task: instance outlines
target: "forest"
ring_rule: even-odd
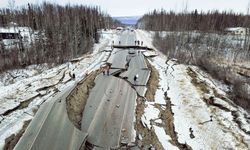
[[[249,27],[250,20],[250,16],[248,15],[240,14],[232,12],[233,11],[229,12],[226,11],[220,12],[217,10],[205,12],[199,12],[196,10],[189,12],[184,11],[180,13],[177,13],[173,11],[167,12],[166,11],[162,9],[163,10],[155,10],[146,14],[139,20],[139,24],[143,24],[143,28],[147,30],[158,31],[175,31],[194,30],[210,32],[224,32],[224,29],[228,27]]]
[[[30,34],[35,35],[31,42],[30,46],[24,46],[21,39],[20,40],[15,48],[7,49],[1,44],[0,55],[0,71],[13,68],[24,67],[31,64],[39,64],[44,63],[55,64],[59,64],[73,58],[78,57],[92,50],[93,44],[98,42],[99,40],[98,30],[108,28],[115,24],[120,23],[116,21],[113,21],[111,17],[105,13],[101,11],[99,7],[70,5],[62,6],[45,2],[44,4],[38,5],[29,4],[21,8],[15,9],[8,8],[0,9],[0,27],[8,27],[9,23],[13,22],[22,27],[30,27],[32,30]]]
[[[236,103],[250,111],[250,66],[249,68],[250,60],[250,35],[248,31],[243,35],[236,35],[225,32],[225,28],[241,27],[249,30],[250,24],[250,16],[246,14],[240,14],[229,12],[210,11],[206,13],[195,10],[191,12],[185,12],[179,13],[153,10],[154,11],[147,14],[142,17],[137,24],[139,28],[151,31],[155,31],[153,44],[158,49],[168,56],[169,59],[173,58],[177,59],[181,63],[198,66],[210,74],[215,78],[227,84],[232,89],[228,91],[228,93]]]

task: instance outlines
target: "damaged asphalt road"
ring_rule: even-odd
[[[114,75],[106,76],[99,74],[95,80],[95,85],[91,92],[84,109],[81,124],[81,130],[77,129],[68,118],[66,108],[66,103],[65,101],[67,96],[75,85],[67,89],[66,93],[62,92],[61,96],[52,101],[47,103],[40,109],[28,128],[24,135],[18,143],[15,149],[19,150],[30,149],[44,149],[43,145],[46,145],[46,149],[69,149],[96,148],[103,148],[105,149],[125,147],[132,147],[136,146],[135,139],[136,141],[136,132],[134,129],[134,122],[137,96],[143,96],[146,91],[146,84],[150,76],[150,72],[144,60],[144,56],[135,49],[124,50],[120,50],[111,56],[109,60],[115,68]],[[126,37],[123,42],[128,45],[134,42],[135,34],[132,38]],[[128,55],[133,55],[129,64],[129,66],[126,71],[125,65],[128,63],[126,59]],[[138,80],[134,83],[133,78],[136,74],[140,74]],[[114,49],[115,52],[118,49]],[[52,142],[54,144],[48,144]]]

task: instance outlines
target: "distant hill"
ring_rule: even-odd
[[[137,23],[138,19],[140,19],[141,16],[127,16],[123,17],[114,17],[112,18],[118,20],[124,24],[129,25],[135,25]]]

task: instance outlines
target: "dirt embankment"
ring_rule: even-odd
[[[136,121],[135,128],[137,132],[138,140],[137,140],[139,148],[150,149],[150,147],[153,147],[160,150],[163,149],[163,148],[157,137],[157,136],[153,130],[148,128],[144,127],[141,121],[142,115],[144,114],[144,110],[146,106],[145,101],[145,100],[150,101],[154,101],[154,97],[159,84],[159,74],[157,70],[145,59],[146,62],[148,67],[151,71],[150,77],[148,82],[147,85],[147,91],[145,95],[146,99],[142,97],[138,97],[137,101],[136,114]]]
[[[192,78],[191,83],[196,87],[199,89],[200,89],[201,92],[204,93],[208,94],[209,92],[208,85],[206,84],[207,83],[200,80],[198,80],[198,76],[196,72],[194,71],[189,67],[188,69],[187,67],[187,74]]]
[[[24,133],[28,126],[31,121],[32,120],[27,120],[29,121],[25,121],[23,126],[21,130],[16,134],[12,134],[11,136],[6,139],[5,140],[5,145],[3,149],[4,150],[13,150],[16,145]]]
[[[138,140],[137,139],[138,145],[139,147],[143,149],[150,149],[151,146],[158,150],[162,150],[164,149],[158,139],[156,134],[155,133],[152,129],[147,129],[149,128],[144,127],[141,121],[142,115],[144,114],[144,110],[146,106],[145,101],[144,99],[139,97],[137,100],[136,117],[136,123],[135,128],[137,132]]]
[[[149,68],[150,68],[151,72],[150,78],[148,83],[147,86],[146,99],[140,97],[137,99],[136,118],[136,129],[139,135],[137,136],[141,137],[141,141],[140,138],[139,137],[138,143],[138,145],[142,144],[144,146],[140,148],[150,148],[151,144],[155,149],[164,150],[164,149],[153,129],[153,128],[149,129],[142,124],[141,120],[143,113],[144,115],[144,110],[147,106],[146,107],[145,101],[155,102],[155,95],[156,91],[159,87],[159,73],[154,66],[153,66],[147,61],[146,61]],[[165,93],[166,99],[166,109],[162,109],[162,105],[158,104],[153,105],[160,111],[159,117],[162,121],[162,123],[155,123],[154,120],[151,120],[151,123],[160,127],[163,127],[167,135],[169,135],[172,139],[171,143],[176,146],[183,150],[187,150],[191,149],[188,145],[179,143],[178,139],[173,122],[174,121],[173,114],[171,108],[171,104],[170,100],[167,96],[167,93]]]
[[[174,114],[172,111],[172,105],[171,100],[168,96],[168,91],[171,88],[168,85],[167,89],[168,89],[166,92],[165,90],[164,97],[166,102],[167,103],[163,105],[159,104],[155,104],[155,107],[160,111],[159,118],[160,120],[161,118],[162,122],[160,125],[158,122],[158,126],[163,127],[165,131],[165,133],[171,137],[171,141],[170,139],[171,144],[172,144],[178,147],[179,149],[184,150],[190,150],[192,149],[190,146],[185,143],[184,144],[179,142],[178,140],[178,136],[176,132],[175,133],[174,118]],[[166,63],[168,66],[166,70],[164,71],[167,73],[169,67],[171,67],[172,72],[169,72],[169,75],[170,73],[173,77],[172,73],[174,70],[173,66],[175,65],[175,64],[172,66],[168,65],[168,61],[166,61]]]
[[[166,107],[164,110],[160,104],[156,104],[158,105],[154,106],[160,110],[160,114],[159,117],[162,121],[162,124],[159,124],[160,127],[161,125],[164,129],[167,135],[168,135],[172,138],[171,139],[170,143],[178,147],[179,149],[184,150],[190,150],[192,149],[189,145],[181,143],[179,143],[177,133],[175,132],[174,119],[174,113],[172,111],[171,104],[172,106],[170,98],[167,95],[167,91],[165,94],[166,106]]]
[[[149,69],[151,70],[151,72],[149,80],[147,84],[147,91],[145,96],[148,101],[154,101],[154,97],[157,89],[159,86],[159,74],[155,67],[150,64],[148,60],[145,60]]]
[[[100,72],[101,71],[97,71],[90,73],[87,77],[80,82],[78,84],[76,87],[70,94],[67,98],[66,100],[68,117],[69,117],[70,121],[79,129],[81,128],[81,125],[82,113],[84,109],[88,98],[91,90],[95,85],[94,81],[96,77]]]
[[[236,122],[239,128],[244,132],[249,135],[250,135],[250,132],[246,130],[243,126],[243,124],[244,124],[240,118],[239,114],[234,110],[232,110],[226,106],[221,105],[223,104],[217,103],[215,99],[220,99],[227,102],[233,106],[235,106],[235,105],[227,96],[219,94],[215,89],[209,86],[206,82],[201,80],[198,78],[198,74],[193,70],[190,68],[188,68],[187,71],[188,75],[190,76],[192,80],[191,79],[192,84],[198,88],[203,96],[203,100],[207,105],[208,107],[213,106],[225,111],[226,112],[231,112],[231,113],[234,118],[234,122]],[[213,96],[208,97],[205,95],[209,95],[209,93],[212,93]],[[247,144],[243,143],[245,142],[243,140],[242,143],[247,147],[248,147]],[[245,119],[247,120],[247,118],[245,115]]]
[[[222,105],[215,102],[214,98],[217,98],[215,97],[225,100],[227,99],[223,96],[217,93],[217,92],[214,88],[210,88],[210,87],[206,82],[201,80],[198,78],[198,74],[193,70],[189,67],[187,69],[187,73],[191,78],[191,82],[198,90],[199,88],[199,90],[204,97],[203,96],[203,101],[207,104],[208,108],[209,106],[213,106],[218,107],[218,108],[223,110],[229,112],[230,110]],[[207,97],[205,96],[210,94],[210,92],[215,96],[211,96],[207,98]]]

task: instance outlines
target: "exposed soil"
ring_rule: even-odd
[[[154,101],[154,97],[157,89],[159,86],[159,74],[155,67],[151,65],[147,59],[145,59],[146,62],[148,67],[151,71],[150,77],[148,82],[147,85],[147,90],[145,96],[148,101]]]
[[[190,68],[188,68],[187,71],[188,75],[191,77],[191,81],[194,86],[198,88],[202,93],[203,91],[202,95],[207,94],[209,94],[210,93],[210,91],[209,87],[205,81],[202,81],[198,79],[198,74]],[[214,106],[227,112],[231,111],[230,110],[222,105],[218,103],[215,102],[215,97],[222,98],[224,99],[222,100],[226,100],[226,98],[219,94],[218,93],[214,88],[212,89],[211,90],[211,91],[212,92],[214,96],[212,96],[208,97],[208,98],[204,96],[203,99],[203,100],[207,105],[208,106]]]
[[[150,147],[150,146],[154,146],[155,149],[160,150],[164,150],[164,149],[158,139],[157,136],[153,130],[154,129],[149,129],[143,126],[142,121],[141,123],[141,118],[144,113],[144,110],[146,106],[145,104],[145,100],[143,98],[139,97],[137,100],[136,117],[136,123],[135,128],[137,132],[137,144],[141,149],[146,148],[146,149]],[[141,136],[142,139],[138,138]]]
[[[150,77],[148,82],[147,85],[147,90],[145,95],[145,99],[144,97],[139,97],[139,95],[137,99],[136,116],[136,121],[135,128],[137,132],[137,145],[142,149],[149,149],[152,147],[153,147],[158,150],[162,150],[164,149],[158,139],[153,129],[149,129],[143,126],[141,119],[144,112],[145,106],[146,108],[145,100],[150,101],[154,101],[154,97],[159,84],[159,74],[157,70],[149,63],[147,59],[145,59],[146,62],[148,67],[151,71]]]
[[[12,112],[16,112],[15,111],[23,109],[28,107],[31,102],[36,98],[40,96],[40,94],[38,94],[33,97],[27,100],[20,102],[20,104],[12,109],[8,110],[1,115],[6,116],[12,113]]]
[[[56,85],[62,82],[65,76],[65,74],[66,70],[65,72],[64,70],[63,75],[57,83],[52,85],[43,87],[36,90],[36,92],[39,92],[38,93],[29,99],[26,100],[21,102],[20,103],[19,105],[9,110],[8,110],[2,114],[0,115],[6,116],[18,110],[20,110],[28,107],[29,105],[35,98],[43,96],[43,95],[39,93],[41,91],[47,90],[51,88],[55,88],[55,84]],[[57,76],[60,72],[61,74],[62,69],[57,74]]]
[[[245,130],[242,126],[243,126],[243,124],[240,119],[237,119],[240,117],[236,111],[233,111],[226,107],[221,104],[216,103],[215,98],[218,98],[225,101],[231,105],[235,107],[237,107],[236,105],[229,100],[228,99],[228,98],[220,94],[215,90],[217,89],[212,88],[211,90],[214,96],[211,96],[207,98],[204,96],[203,100],[205,101],[208,107],[211,106],[213,106],[225,111],[226,112],[231,112],[232,115],[234,119],[233,120],[238,126],[242,131],[249,135],[250,135],[250,132]],[[188,68],[188,73],[192,79],[192,82],[194,85],[195,86],[203,92],[204,92],[203,94],[209,93],[209,87],[204,81],[200,81],[197,76],[197,73],[190,68]],[[245,145],[243,140],[242,142],[245,146],[249,146],[246,144]]]
[[[141,137],[142,139],[138,138],[138,143],[139,147],[141,143],[142,147],[139,148],[149,148],[150,145],[154,146],[155,149],[163,150],[164,149],[160,142],[159,141],[157,136],[152,128],[150,129],[144,127],[141,121],[141,118],[144,113],[144,110],[146,106],[145,101],[145,100],[150,101],[155,101],[154,97],[157,89],[158,89],[159,85],[159,74],[157,70],[147,61],[146,61],[148,66],[151,70],[151,73],[149,81],[147,84],[147,86],[146,99],[141,97],[140,96],[137,100],[136,117],[136,123],[137,137]],[[155,104],[155,106],[160,112],[159,118],[162,119],[163,123],[162,124],[156,123],[154,123],[151,119],[151,123],[164,128],[165,131],[172,139],[171,143],[179,148],[183,150],[188,150],[192,149],[188,145],[179,143],[177,135],[174,128],[174,125],[173,120],[174,122],[173,114],[171,110],[171,104],[169,98],[166,97],[167,104],[166,109],[162,109],[161,105],[157,104]]]
[[[9,137],[5,139],[5,145],[3,149],[4,150],[13,150],[15,146],[18,142],[20,138],[21,138],[28,126],[31,121],[32,120],[27,120],[29,121],[25,121],[23,126],[21,130],[16,134],[13,134]]]
[[[161,125],[164,129],[166,133],[166,134],[170,136],[172,140],[170,142],[174,145],[178,147],[179,149],[184,150],[190,150],[192,149],[189,145],[180,143],[178,141],[178,137],[176,131],[175,133],[174,119],[173,115],[174,115],[171,108],[171,103],[169,98],[167,97],[165,97],[167,102],[166,105],[166,109],[164,109],[160,106],[162,105],[155,105],[156,108],[160,110],[160,114],[159,118],[164,122]],[[165,96],[167,95],[166,93]]]
[[[88,76],[80,82],[78,84],[76,87],[70,94],[67,98],[66,101],[66,105],[68,116],[71,122],[79,129],[81,128],[81,125],[82,113],[84,109],[91,90],[95,85],[94,81],[96,77],[100,72],[101,71],[95,71],[91,73]]]
[[[171,104],[172,106],[170,98],[168,96],[167,90],[164,94],[166,103],[165,105],[155,104],[155,107],[160,111],[159,118],[160,119],[162,120],[162,123],[157,125],[164,128],[166,134],[170,136],[171,137],[171,141],[170,142],[174,145],[178,147],[179,149],[184,150],[190,150],[192,149],[189,145],[181,143],[179,143],[177,133],[175,132],[174,119],[174,113],[172,111]],[[175,65],[175,64],[172,66],[168,65],[167,61],[166,63],[168,66],[165,73],[167,74],[167,71],[170,66],[172,70],[173,71],[168,73],[173,76],[172,73],[174,70],[173,66]],[[167,89],[169,90],[169,86]],[[165,107],[162,107],[163,106]]]
[[[209,86],[206,84],[207,83],[200,80],[198,80],[197,76],[198,76],[196,72],[194,72],[189,66],[187,69],[187,74],[192,78],[191,83],[192,81],[192,85],[193,83],[196,88],[197,86],[199,90],[200,89],[201,92],[205,93],[209,93],[209,89],[207,87]]]

